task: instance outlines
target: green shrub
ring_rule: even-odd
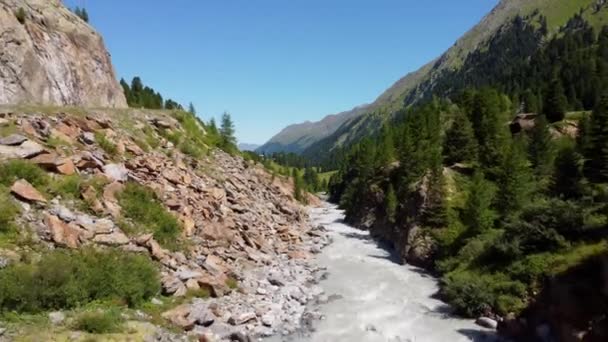
[[[16,216],[19,212],[18,208],[11,200],[9,196],[7,191],[0,189],[0,234],[7,233],[15,231],[15,226],[14,221]]]
[[[16,181],[20,179],[24,179],[26,180],[35,187],[41,187],[46,186],[49,182],[49,177],[45,171],[32,163],[21,160],[11,160],[0,165],[0,184],[7,186],[11,186]]]
[[[69,309],[97,300],[112,300],[132,306],[140,304],[160,292],[160,284],[158,272],[154,264],[145,256],[131,254],[116,250],[99,251],[89,248],[76,251],[55,250],[44,255],[38,262],[14,264],[0,271],[0,310],[35,313],[46,310]]]
[[[26,16],[27,15],[25,9],[21,7],[15,13],[15,15],[20,24],[25,24]]]
[[[206,149],[202,148],[191,141],[188,140],[183,142],[180,146],[180,151],[185,154],[197,159],[199,159],[203,157],[206,153]]]
[[[488,309],[493,308],[500,314],[505,314],[509,312],[519,312],[523,307],[524,300],[526,297],[526,287],[523,283],[511,280],[508,276],[499,273],[495,274],[482,273],[471,271],[456,270],[445,275],[442,279],[443,286],[441,292],[445,299],[461,313],[469,317],[475,317],[483,313]]]
[[[124,320],[117,309],[110,309],[105,311],[99,310],[83,312],[76,317],[73,327],[73,329],[94,334],[112,333],[121,332]]]
[[[49,186],[49,192],[55,195],[59,195],[64,198],[75,199],[79,199],[80,197],[83,182],[82,178],[78,175],[72,175],[68,176],[60,176],[53,182]]]
[[[128,183],[119,196],[119,202],[122,208],[122,213],[125,218],[129,219],[129,224],[122,224],[128,233],[153,233],[154,237],[159,243],[167,248],[174,250],[179,248],[178,240],[181,231],[181,227],[177,219],[163,207],[152,190],[135,183]]]
[[[116,145],[109,140],[107,138],[103,133],[99,132],[98,132],[96,133],[95,134],[95,139],[98,144],[107,154],[111,156],[115,156],[118,152]]]
[[[226,285],[231,289],[237,289],[238,287],[238,281],[235,279],[230,277],[226,279]]]

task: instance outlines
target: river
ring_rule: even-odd
[[[338,295],[338,299],[322,305],[317,309],[326,317],[315,324],[315,331],[306,336],[292,336],[289,341],[349,342],[384,341],[436,341],[440,342],[463,341],[494,341],[493,334],[474,324],[472,320],[457,318],[452,315],[449,306],[439,300],[432,298],[438,289],[437,280],[420,269],[395,263],[389,252],[372,239],[367,232],[356,229],[342,223],[343,213],[334,206],[326,204],[324,208],[316,208],[311,210],[311,218],[314,224],[320,224],[326,227],[334,241],[318,255],[318,265],[327,267],[328,277],[319,284],[327,295]]]

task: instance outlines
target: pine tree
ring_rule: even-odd
[[[398,202],[396,194],[393,185],[389,183],[385,198],[385,213],[387,218],[390,223],[395,223],[396,221]]]
[[[541,115],[536,118],[534,127],[530,136],[530,142],[528,150],[529,152],[530,161],[537,177],[545,176],[550,174],[553,160],[553,149],[552,140],[545,117]]]
[[[547,94],[545,97],[544,111],[547,119],[550,122],[555,122],[563,120],[565,116],[566,109],[567,103],[567,99],[565,95],[561,80],[555,78],[551,83]]]
[[[447,165],[464,162],[470,163],[477,161],[477,143],[472,126],[466,115],[458,114],[451,126],[446,132],[444,143],[443,152],[445,159]]]
[[[504,151],[504,147],[508,142],[508,130],[505,124],[506,120],[505,113],[508,108],[507,104],[495,90],[489,89],[483,89],[474,96],[470,117],[479,145],[479,160],[481,165],[488,170],[493,170],[499,166]]]
[[[383,128],[381,132],[381,136],[379,144],[377,151],[377,164],[382,167],[389,164],[394,161],[396,156],[396,152],[392,130],[389,128],[388,124],[384,124]]]
[[[427,200],[422,214],[422,218],[424,225],[434,228],[441,228],[445,226],[447,222],[447,206],[445,188],[445,181],[441,164],[439,164],[432,168],[428,175]]]
[[[188,112],[194,115],[197,115],[196,110],[192,102],[189,103]]]
[[[535,94],[531,89],[527,89],[523,94],[522,96],[523,112],[526,113],[538,113],[539,111],[538,97]]]
[[[88,24],[89,20],[89,16],[87,11],[86,8],[82,8],[80,17],[84,20],[83,21],[87,22]]]
[[[473,177],[472,182],[469,188],[467,200],[463,213],[463,221],[470,231],[476,234],[482,233],[490,229],[494,226],[494,222],[496,218],[496,214],[491,207],[494,199],[495,193],[494,187],[490,182],[486,181],[482,172],[480,171],[476,171]]]
[[[582,166],[583,162],[582,157],[577,151],[573,144],[568,144],[559,150],[555,160],[555,164],[552,182],[552,191],[554,195],[569,199],[574,199],[580,197],[582,190],[581,182],[583,178]]]
[[[306,202],[306,196],[305,196],[303,188],[304,188],[302,179],[299,172],[295,167],[292,172],[292,175],[294,187],[294,198],[298,201],[304,203]]]
[[[211,118],[209,122],[209,129],[212,134],[219,134],[215,120],[215,118]]]
[[[498,178],[497,180],[498,190],[496,201],[496,205],[503,219],[512,215],[516,215],[529,201],[533,186],[532,177],[525,151],[525,145],[522,138],[518,138],[514,143],[507,147],[506,153],[501,166],[497,174]]]
[[[585,153],[586,162],[585,163],[585,174],[592,182],[608,182],[608,92],[602,96],[599,103],[593,111],[590,119],[588,137],[589,141],[589,145]]]
[[[234,125],[232,120],[230,114],[226,112],[222,116],[220,132],[221,140],[221,145],[225,150],[230,151],[234,150],[236,145],[236,139],[234,135],[235,131]]]

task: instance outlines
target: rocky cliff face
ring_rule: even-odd
[[[127,104],[122,90],[116,79],[109,53],[105,48],[102,38],[86,23],[63,6],[60,0],[0,0],[0,104],[15,104],[28,103],[93,107],[126,108]],[[23,18],[16,14],[22,10]]]

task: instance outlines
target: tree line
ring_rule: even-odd
[[[406,233],[414,227],[421,227],[422,234],[432,242],[430,266],[441,274],[441,295],[463,314],[472,316],[492,312],[502,315],[521,311],[543,284],[543,279],[580,262],[589,256],[605,252],[608,233],[608,123],[608,67],[608,27],[596,32],[577,14],[558,36],[545,44],[535,45],[544,35],[542,20],[538,30],[520,19],[502,30],[513,35],[495,37],[488,50],[471,55],[461,70],[435,85],[440,98],[427,98],[424,103],[400,111],[377,133],[341,150],[338,171],[328,183],[331,200],[338,202],[345,211],[347,222],[360,223],[364,214],[375,213],[378,225]],[[520,112],[534,112],[532,127],[513,133],[507,124]],[[531,58],[519,57],[517,42],[523,50],[534,49]],[[565,118],[566,112],[585,110]],[[507,54],[503,59],[497,51]]]

